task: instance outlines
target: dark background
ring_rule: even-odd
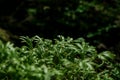
[[[57,37],[57,35],[62,35],[66,37],[72,37],[75,39],[81,37],[86,38],[84,39],[92,45],[96,46],[99,51],[106,50],[110,50],[115,51],[116,54],[119,54],[120,50],[120,38],[119,40],[120,34],[120,1],[118,0],[90,0],[92,1],[86,0],[0,0],[0,38],[4,41],[11,41],[15,43],[16,45],[20,45],[19,39],[19,36],[29,36],[31,37],[37,35],[44,38],[53,39]]]

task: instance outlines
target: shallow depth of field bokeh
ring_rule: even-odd
[[[23,46],[29,47],[31,45],[24,45],[26,44],[21,42],[20,37],[22,36],[26,37],[26,36],[31,38],[37,35],[41,38],[50,40],[54,41],[50,44],[52,45],[56,44],[54,40],[58,38],[59,37],[56,36],[61,35],[65,38],[69,37],[75,40],[79,38],[83,38],[90,45],[94,46],[98,54],[102,52],[107,51],[112,53],[116,55],[116,57],[113,61],[113,62],[118,63],[120,62],[120,38],[119,40],[120,34],[120,1],[118,0],[90,0],[92,1],[86,0],[11,0],[0,0],[0,49],[1,59],[3,59],[3,57],[1,53],[6,53],[7,48],[5,46],[6,44],[10,45],[9,42],[11,42],[11,44],[14,44],[14,48],[19,47],[21,51]],[[60,75],[55,79],[61,79],[62,74],[57,74],[55,75]],[[28,39],[28,43],[32,44],[32,40]],[[120,70],[115,70],[118,71],[114,77],[119,74]],[[4,69],[2,73],[1,71],[0,74],[5,73],[7,73]],[[85,76],[82,80],[90,78]],[[112,74],[106,74],[106,76],[110,76],[111,75],[114,76]],[[120,79],[120,77],[117,76],[116,80]],[[32,47],[33,49],[35,46],[33,43]],[[74,57],[78,57],[77,54],[76,56],[72,56]],[[63,44],[65,43],[63,42],[59,42]],[[20,52],[14,51],[18,53]],[[73,79],[73,76],[72,78],[69,79]],[[71,45],[71,44],[72,43],[68,44]],[[111,77],[112,78],[114,79],[115,78]],[[28,78],[24,79],[27,80],[27,79]],[[87,50],[82,50],[85,51]],[[5,62],[0,62],[3,63]],[[53,70],[53,65],[52,68]],[[105,80],[105,75],[104,78]]]

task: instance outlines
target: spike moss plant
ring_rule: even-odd
[[[14,47],[14,45],[13,44],[9,42],[5,44],[4,45],[2,41],[0,41],[0,80],[119,80],[120,78],[120,68],[119,64],[118,64],[114,62],[115,56],[114,54],[109,51],[106,51],[99,53],[98,54],[95,48],[96,47],[91,46],[86,42],[85,42],[83,38],[79,38],[75,40],[74,40],[71,38],[70,37],[66,38],[62,36],[58,36],[58,38],[53,40],[51,40],[38,37],[40,36],[35,36],[31,38],[22,36],[21,39],[21,40],[26,44],[21,47]]]

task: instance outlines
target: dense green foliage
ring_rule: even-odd
[[[106,51],[99,53],[96,51],[95,47],[91,46],[86,42],[85,42],[83,38],[79,38],[75,40],[74,41],[71,37],[65,38],[63,36],[59,36],[58,39],[55,39],[53,40],[41,38],[37,36],[36,36],[31,38],[27,37],[21,37],[22,41],[24,44],[24,46],[18,47],[14,47],[14,45],[13,44],[9,42],[5,44],[4,45],[2,41],[0,41],[0,80],[119,80],[120,78],[120,64],[115,63],[114,61],[116,57],[115,56],[115,55],[108,51]]]
[[[120,38],[119,40],[120,34],[120,0],[62,0],[0,0],[0,39],[3,41],[0,41],[0,80],[17,80],[15,79],[22,80],[52,80],[50,79],[59,80],[115,80],[120,80],[120,64],[118,63],[120,60]],[[39,35],[40,37],[36,36],[31,38],[27,37],[20,37],[24,43],[20,43],[18,37],[22,35],[23,36],[30,36]],[[61,35],[73,37],[71,38],[65,38],[61,36],[57,39],[51,41],[50,38],[54,39],[57,35]],[[90,46],[87,42],[97,47]],[[12,43],[6,41],[13,41],[15,46]],[[102,43],[102,48],[98,45]],[[85,37],[83,39],[78,37]],[[22,47],[15,47],[17,45]],[[39,38],[43,36],[45,38]],[[102,51],[104,50],[110,50],[108,51]],[[84,39],[87,41],[85,43]],[[7,42],[7,44],[3,43]],[[112,51],[113,53],[109,52]],[[113,55],[116,54],[117,56]]]

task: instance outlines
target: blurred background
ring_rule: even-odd
[[[95,47],[99,50],[97,51],[108,50],[115,51],[115,53],[119,55],[120,51],[120,38],[119,40],[120,34],[120,0],[0,0],[0,39],[4,41],[5,42],[9,41],[13,42],[17,45],[20,45],[19,38],[19,36],[29,36],[31,37],[37,35],[41,37],[49,39],[53,39],[57,37],[57,35],[62,35],[66,37],[71,37],[75,39],[81,37],[82,37],[88,42],[92,45],[97,46]]]

